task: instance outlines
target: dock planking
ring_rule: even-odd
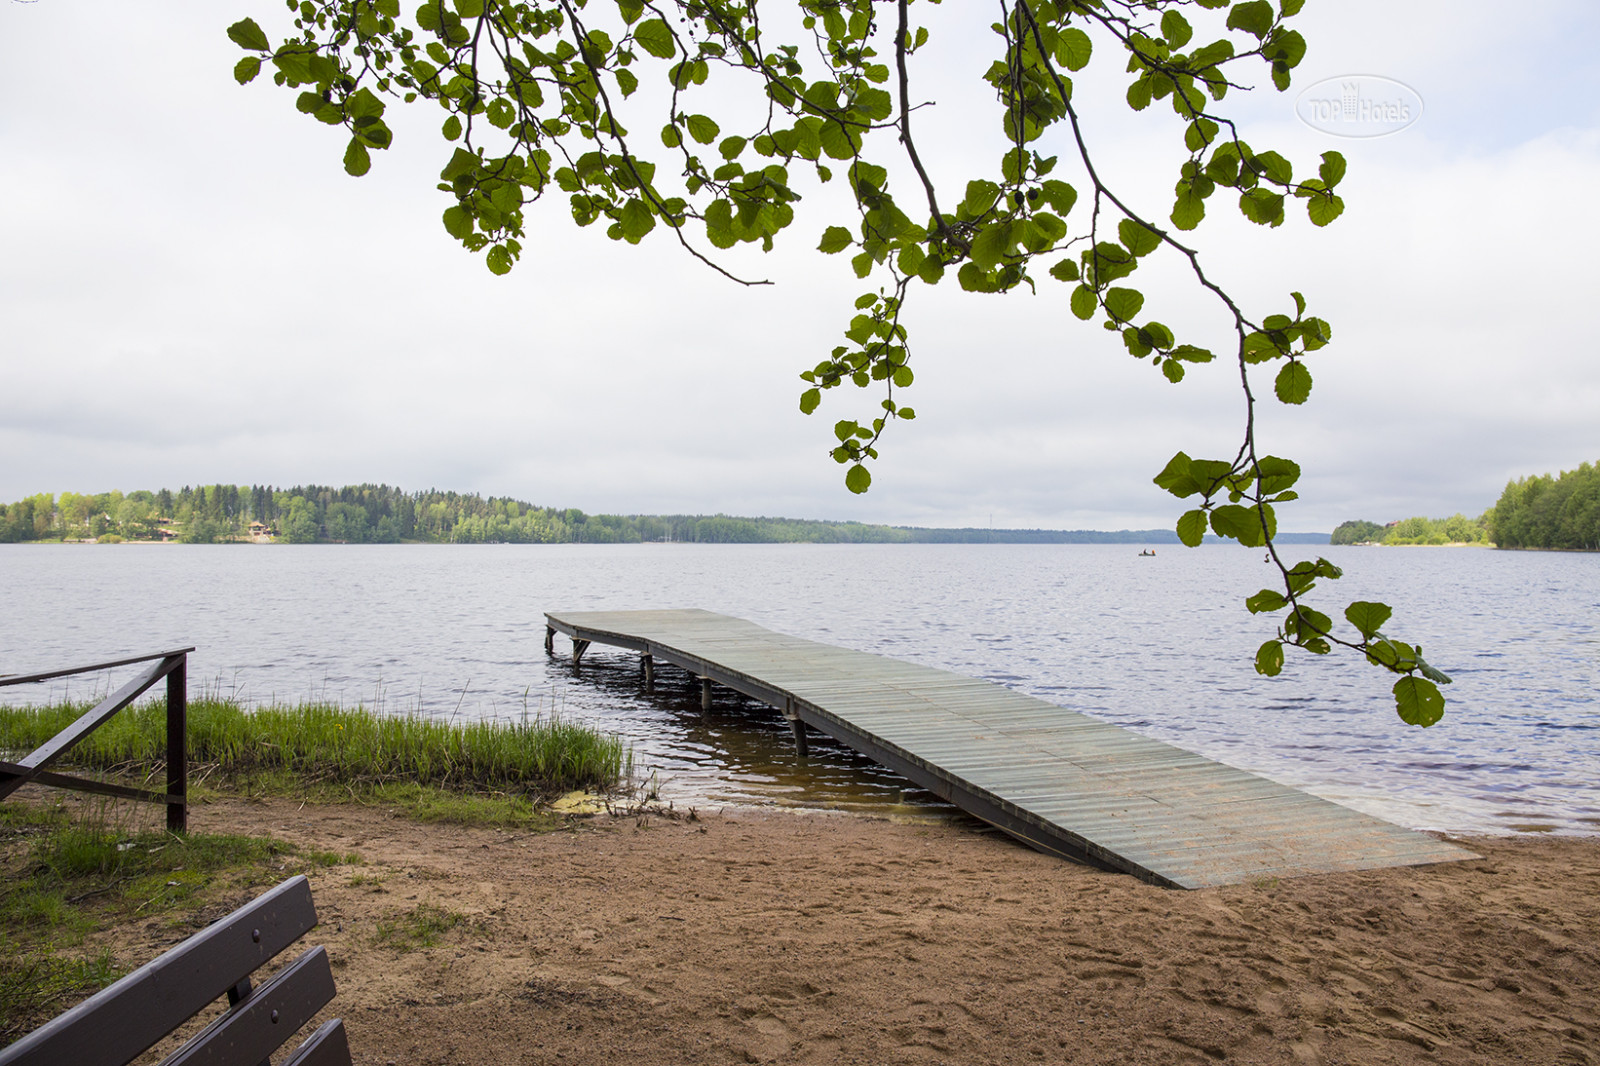
[[[572,638],[575,663],[592,642],[621,647],[664,661],[775,707],[794,724],[798,743],[805,743],[801,723],[845,743],[923,787],[1039,850],[1125,873],[1165,887],[1198,888],[1279,877],[1473,859],[1471,852],[1241,770],[983,680],[774,632],[742,619],[703,610],[547,612],[547,651],[556,631]]]

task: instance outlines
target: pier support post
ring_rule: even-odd
[[[572,646],[572,661],[574,668],[578,667],[584,654],[590,645],[590,641],[582,639],[574,638]]]
[[[793,699],[786,698],[782,711],[783,715],[790,725],[794,737],[797,754],[800,758],[806,758],[808,754],[808,746],[804,723],[800,719],[793,706]]]
[[[641,658],[644,685],[647,692],[652,692],[654,683],[653,656],[649,653],[644,653]]]
[[[701,677],[701,694],[702,712],[710,711],[712,698],[711,693],[711,688],[712,684],[709,678]]]
[[[545,650],[547,655],[554,655],[554,641],[555,631],[554,627],[547,625],[544,643]]]

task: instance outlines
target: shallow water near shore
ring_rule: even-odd
[[[1404,726],[1393,714],[1388,677],[1347,655],[1291,656],[1284,677],[1258,678],[1250,660],[1274,622],[1246,614],[1241,602],[1271,576],[1260,553],[1235,547],[1159,548],[1142,558],[1137,545],[646,545],[604,546],[0,546],[0,673],[17,673],[193,644],[190,684],[255,703],[319,699],[380,704],[389,711],[506,718],[555,712],[619,733],[633,743],[637,773],[677,806],[747,804],[831,807],[908,818],[942,818],[951,809],[849,750],[817,737],[801,761],[777,712],[722,690],[704,715],[694,679],[662,665],[654,694],[645,694],[636,655],[595,646],[575,673],[559,636],[554,659],[543,653],[544,610],[699,607],[740,616],[776,630],[985,678],[1407,825],[1456,832],[1600,832],[1600,556],[1467,549],[1291,547],[1292,558],[1325,555],[1347,570],[1316,602],[1333,617],[1351,599],[1381,599],[1396,607],[1390,629],[1455,677],[1444,722],[1426,731]],[[91,696],[121,675],[0,690],[5,703]]]

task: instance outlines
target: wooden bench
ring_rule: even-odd
[[[125,1066],[226,993],[230,1008],[163,1061],[163,1066],[262,1066],[336,995],[325,949],[314,946],[256,988],[250,976],[318,923],[306,877],[300,875],[283,883],[0,1051],[0,1066]],[[278,1066],[350,1066],[351,1058],[342,1020],[335,1019],[324,1024]]]

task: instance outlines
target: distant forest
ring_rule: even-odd
[[[1600,551],[1600,467],[1584,461],[1577,469],[1555,475],[1532,476],[1508,483],[1501,497],[1489,515],[1492,538],[1499,547]]]
[[[1410,518],[1386,525],[1367,521],[1347,521],[1338,526],[1331,535],[1331,544],[1380,544],[1391,545],[1481,543],[1512,549],[1600,550],[1600,467],[1584,461],[1577,469],[1554,475],[1531,476],[1508,483],[1497,504],[1475,520],[1459,514],[1444,519]]]
[[[1385,524],[1362,520],[1347,521],[1335,528],[1330,539],[1331,544],[1433,545],[1460,544],[1489,544],[1492,539],[1488,529],[1489,512],[1473,520],[1459,513],[1448,518],[1435,519],[1419,516]]]
[[[967,528],[924,528],[781,518],[687,515],[589,515],[580,510],[542,507],[514,499],[432,490],[412,494],[388,485],[268,487],[218,484],[170,490],[32,496],[0,507],[0,542],[95,540],[101,542],[174,540],[187,543],[266,541],[286,543],[613,543],[674,541],[709,543],[1111,543],[1178,544],[1173,530],[1081,531]],[[1281,542],[1327,543],[1327,534],[1281,534]]]

